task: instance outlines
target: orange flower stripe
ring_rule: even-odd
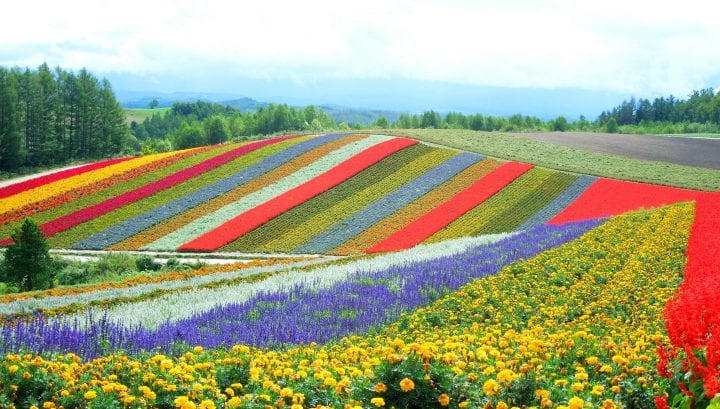
[[[187,151],[185,150],[149,155],[126,161],[100,169],[57,181],[22,192],[4,199],[0,204],[0,213],[5,213],[15,209],[19,209],[69,191],[80,189],[99,181],[124,173],[128,171]]]
[[[7,224],[19,221],[32,215],[55,207],[107,188],[119,183],[134,179],[144,174],[169,165],[187,157],[213,149],[213,145],[181,151],[176,151],[176,155],[163,158],[143,165],[119,174],[115,174],[108,178],[97,181],[85,186],[62,193],[8,212],[0,215],[0,225]]]
[[[346,255],[351,254],[362,254],[364,250],[378,243],[403,227],[426,213],[444,201],[470,186],[476,181],[500,165],[500,162],[493,159],[486,159],[467,168],[451,179],[397,212],[385,218],[362,233],[330,252],[330,254]]]
[[[109,247],[108,250],[134,250],[142,247],[209,213],[213,212],[232,202],[239,200],[243,197],[295,172],[304,167],[318,160],[332,151],[366,137],[360,135],[340,139],[323,145],[308,152],[253,180],[205,203],[175,216],[136,235]]]

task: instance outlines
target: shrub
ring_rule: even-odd
[[[2,269],[5,281],[18,287],[20,291],[27,291],[51,288],[53,284],[54,263],[49,253],[49,246],[43,233],[32,220],[26,219],[22,225],[11,235],[13,243],[8,245],[4,258]]]

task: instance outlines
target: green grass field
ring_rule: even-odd
[[[373,133],[383,133],[414,138],[426,142],[501,158],[534,164],[543,167],[560,170],[619,179],[710,191],[720,191],[720,170],[716,170],[665,163],[632,159],[536,141],[532,139],[495,133],[452,129],[393,129],[367,131]]]
[[[128,125],[134,121],[137,123],[142,123],[145,119],[150,117],[156,113],[163,113],[171,109],[168,107],[163,108],[157,108],[153,109],[145,108],[124,108],[126,116],[126,121]]]

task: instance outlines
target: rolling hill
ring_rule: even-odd
[[[341,255],[393,251],[452,238],[525,230],[544,224],[554,225],[604,217],[693,200],[706,193],[699,191],[595,177],[540,168],[529,164],[495,159],[474,153],[426,145],[413,139],[380,135],[332,134],[324,135],[292,135],[251,142],[210,146],[154,155],[109,160],[48,175],[0,188],[0,234],[3,244],[10,243],[9,235],[27,216],[36,220],[54,248],[213,252],[218,251],[331,254]]]

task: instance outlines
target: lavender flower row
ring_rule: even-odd
[[[0,353],[28,351],[39,353],[56,351],[73,352],[88,359],[119,350],[134,354],[143,351],[154,351],[170,354],[181,352],[194,345],[209,347],[228,346],[239,343],[257,346],[268,346],[327,341],[380,326],[398,318],[402,312],[412,310],[462,286],[472,280],[497,273],[502,267],[519,259],[525,259],[578,237],[599,224],[598,219],[559,226],[540,226],[489,245],[474,247],[452,257],[443,257],[427,261],[393,266],[385,270],[357,272],[344,281],[327,288],[318,288],[311,283],[297,285],[288,291],[277,290],[264,292],[245,302],[226,305],[186,319],[165,323],[152,330],[141,327],[129,327],[112,323],[106,319],[94,320],[88,316],[84,326],[80,321],[48,323],[40,317],[30,323],[3,327]]]
[[[577,199],[581,194],[585,192],[590,185],[595,182],[596,178],[588,175],[583,175],[579,177],[552,201],[518,227],[514,231],[526,230],[536,226],[544,224],[558,214]]]
[[[380,220],[388,216],[442,184],[463,170],[485,158],[480,155],[468,153],[462,153],[451,158],[426,172],[422,175],[407,183],[380,199],[357,211],[343,220],[336,223],[292,251],[299,253],[324,253],[329,251],[361,233],[369,228]]]
[[[259,162],[214,183],[192,192],[163,205],[116,224],[90,237],[74,243],[72,248],[81,249],[101,249],[115,244],[147,229],[161,222],[206,202],[246,183],[317,147],[346,136],[345,134],[329,134],[296,144],[265,158]]]

